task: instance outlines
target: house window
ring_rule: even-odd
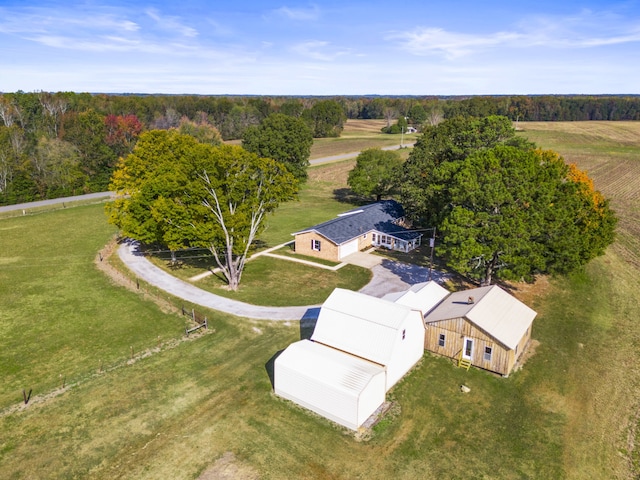
[[[402,340],[404,340],[406,335],[406,331],[407,330],[403,329],[402,334]]]
[[[438,346],[443,347],[445,346],[445,334],[439,334]]]
[[[315,251],[321,251],[321,242],[320,240],[312,239],[311,242],[311,249]]]
[[[372,242],[376,242],[376,234],[374,233],[372,233]]]
[[[363,239],[366,239],[367,238],[367,234],[365,234],[367,233],[363,234]]]
[[[484,350],[484,360],[487,361],[491,361],[492,357],[492,347],[488,346],[486,346]]]

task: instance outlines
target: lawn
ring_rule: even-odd
[[[158,335],[163,341],[180,336],[185,322],[180,317],[159,315],[159,309],[152,303],[140,302],[139,298],[111,285],[93,263],[97,253],[116,231],[106,223],[102,203],[7,219],[0,221],[0,235],[2,247],[0,251],[0,297],[2,301],[0,312],[0,363],[2,382],[0,389],[0,410],[22,398],[22,389],[39,394],[67,382],[73,382],[94,371],[102,364],[106,367],[127,357],[132,346],[136,352],[156,344]]]
[[[344,288],[358,290],[365,286],[371,279],[372,273],[367,269],[351,265],[345,266],[336,271],[329,270],[266,256],[261,256],[248,262],[245,267],[239,288],[236,292],[228,290],[226,281],[219,275],[212,275],[191,283],[204,290],[229,298],[256,305],[275,306],[300,306],[321,304],[335,288]],[[173,275],[188,281],[190,277],[204,271],[192,268],[181,268],[172,271]],[[154,264],[166,267],[166,261],[154,259]]]
[[[522,369],[505,379],[474,369],[456,369],[449,360],[428,355],[389,395],[395,407],[368,437],[358,441],[350,432],[273,395],[270,377],[274,355],[301,336],[298,322],[256,322],[212,312],[210,333],[179,342],[183,320],[113,283],[93,266],[94,253],[113,235],[98,205],[0,221],[0,288],[4,307],[0,312],[0,432],[0,478],[78,478],[195,479],[207,468],[219,466],[208,478],[221,478],[230,472],[237,478],[287,479],[291,478],[446,479],[636,479],[640,473],[635,447],[640,393],[640,358],[636,347],[640,338],[640,274],[618,243],[587,267],[571,276],[541,280],[536,286],[519,285],[516,294],[539,312],[532,332],[538,348]],[[583,141],[584,152],[556,150],[597,163],[598,140]],[[151,348],[160,334],[163,348],[128,364],[129,348]],[[43,397],[57,390],[61,372],[80,380],[58,396]],[[535,140],[542,146],[551,147],[552,130],[546,126]],[[23,388],[34,388],[34,397],[27,408],[19,409]],[[325,178],[325,194],[333,188],[318,166],[318,179]],[[615,165],[617,157],[602,154],[600,161]],[[621,230],[624,226],[630,211],[621,208]],[[101,358],[113,368],[97,372]],[[597,188],[605,189],[603,179],[594,171]],[[460,393],[461,383],[472,388],[469,394]],[[571,144],[574,133],[563,133]],[[612,202],[623,202],[612,194]]]
[[[205,290],[230,298],[258,305],[278,306],[297,305],[314,305],[322,303],[335,287],[358,290],[368,283],[371,277],[370,271],[361,267],[347,266],[335,272],[274,258],[261,257],[247,262],[239,290],[235,292],[227,290],[225,283],[219,277],[211,276],[193,283]],[[341,162],[309,168],[309,180],[302,188],[298,200],[282,204],[278,210],[266,219],[266,230],[258,237],[260,249],[271,247],[293,240],[292,233],[333,218],[339,213],[355,208],[354,203],[348,203],[344,192],[348,190],[346,180],[349,172],[355,163],[353,159]],[[170,271],[177,277],[187,280],[216,266],[214,260],[206,251],[184,252],[182,267]],[[157,266],[169,270],[170,254],[166,252],[150,258]]]

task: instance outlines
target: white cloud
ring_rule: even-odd
[[[300,8],[292,8],[284,6],[274,11],[278,16],[283,16],[289,19],[299,21],[306,21],[315,20],[320,17],[320,10],[317,5],[313,4],[310,8],[306,9]]]
[[[147,15],[154,20],[159,28],[172,32],[176,32],[186,37],[195,37],[198,35],[198,31],[194,28],[184,25],[175,17],[170,16],[166,17],[161,16],[156,9],[149,9],[145,11]]]
[[[640,42],[640,24],[637,20],[626,21],[619,16],[608,13],[596,14],[588,10],[577,15],[564,17],[534,16],[524,19],[512,30],[487,33],[462,33],[431,27],[419,27],[407,32],[393,32],[387,35],[386,39],[399,43],[401,48],[415,55],[439,55],[452,59],[490,49],[501,48],[515,48],[540,47],[564,49],[569,48],[587,48]]]
[[[291,49],[294,52],[305,57],[315,60],[328,61],[332,61],[339,57],[347,54],[350,51],[346,49],[333,49],[328,41],[308,41],[294,45]]]

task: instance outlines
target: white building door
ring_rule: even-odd
[[[472,359],[473,351],[473,339],[465,336],[463,345],[462,358],[470,360]]]

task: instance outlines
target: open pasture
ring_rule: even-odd
[[[516,293],[539,312],[532,331],[538,347],[523,368],[505,380],[482,371],[457,369],[448,360],[426,355],[419,366],[391,391],[392,412],[362,439],[273,395],[270,377],[274,355],[301,336],[298,323],[255,322],[211,312],[211,331],[190,341],[178,342],[183,320],[130,291],[112,284],[92,263],[96,253],[112,235],[100,207],[93,206],[0,221],[0,284],[3,306],[0,315],[0,376],[0,478],[79,478],[194,479],[210,468],[207,478],[221,478],[230,471],[239,479],[339,478],[398,479],[432,478],[551,479],[636,479],[640,473],[637,437],[640,390],[640,356],[636,347],[640,337],[640,275],[618,244],[581,271],[567,277],[546,279],[535,285],[516,285]],[[312,168],[309,187],[318,187],[293,206],[315,212],[307,202],[325,201],[330,211],[346,205],[325,200],[342,186],[348,168],[338,164]],[[72,365],[86,366],[88,372],[68,390],[20,409],[22,385],[33,384],[38,395],[56,391],[59,375]],[[571,161],[570,155],[597,160],[598,142],[585,143],[583,153],[572,133],[562,132],[573,151],[551,141],[555,132],[549,129],[530,135],[541,147],[556,149]],[[175,343],[129,365],[127,359],[129,345],[151,345],[159,334]],[[268,231],[274,244],[292,229],[288,215],[273,216]],[[98,360],[110,358],[119,367],[94,376]],[[602,154],[599,161],[615,163],[615,158]],[[460,393],[461,383],[472,388],[469,394]],[[624,226],[628,209],[618,209]],[[34,240],[25,240],[24,231],[34,232]],[[596,187],[608,193],[595,174]]]

